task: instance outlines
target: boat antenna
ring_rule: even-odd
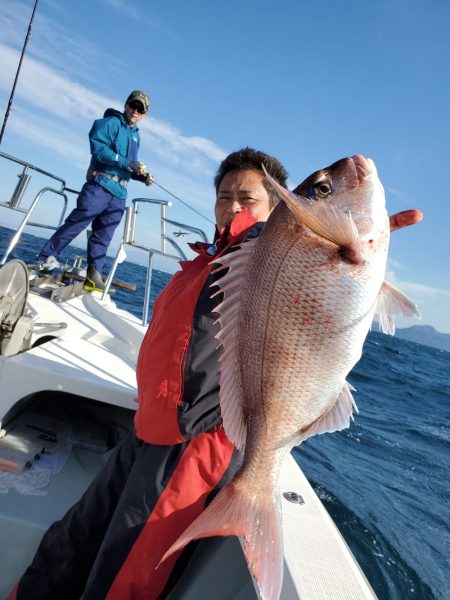
[[[194,208],[177,196],[164,187],[160,184],[154,180],[153,181],[153,185],[156,185],[167,193],[169,194],[188,208],[212,224],[215,225],[215,223],[210,219]]]
[[[35,2],[31,18],[29,24],[22,51],[14,82],[9,100],[5,114],[2,127],[0,134],[0,145],[1,145],[6,125],[12,106],[14,94],[20,71],[23,59],[28,41],[31,36],[32,24],[39,0],[35,0]]]

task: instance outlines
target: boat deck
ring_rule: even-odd
[[[283,498],[285,565],[283,588],[280,600],[372,600],[376,597],[333,522],[292,457],[283,466],[281,485],[282,492],[293,492],[302,497],[304,504],[293,503]],[[0,597],[4,598],[30,562],[44,532],[53,521],[61,517],[78,498],[107,459],[109,453],[100,454],[74,447],[62,472],[53,477],[44,496],[23,496],[14,490],[0,496],[0,533],[3,540],[14,539],[15,543],[3,555],[0,565]],[[224,538],[211,538],[201,541],[189,564],[189,568],[169,595],[170,600],[207,600],[213,588],[216,600],[254,600],[258,598],[237,537]]]
[[[280,492],[293,492],[303,499],[304,504],[294,503],[282,498],[285,563],[284,580],[280,600],[372,600],[377,598],[335,525],[292,456],[289,456],[282,468]],[[255,590],[237,537],[223,538],[210,538],[202,541],[189,564],[189,568],[170,594],[167,600],[208,600],[213,589],[215,600],[254,600],[259,597]]]

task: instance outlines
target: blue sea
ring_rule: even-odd
[[[351,427],[345,431],[313,437],[292,452],[351,548],[377,595],[382,600],[450,600],[450,353],[374,332],[366,340],[363,356],[350,375],[349,380],[357,390],[354,395],[360,411]],[[120,307],[141,317],[145,268],[131,263],[125,263],[119,266],[116,278],[139,284],[136,292],[127,292],[118,288],[114,298]],[[33,263],[44,240],[25,233],[13,256]],[[152,300],[169,280],[170,274],[154,270]],[[12,232],[0,226],[0,250],[2,254]],[[69,260],[79,252],[70,246],[65,252]]]

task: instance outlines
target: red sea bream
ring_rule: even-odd
[[[235,477],[181,536],[167,554],[181,548],[193,539],[219,535],[235,535],[243,538],[246,558],[264,600],[276,600],[280,595],[283,571],[280,498],[277,483],[281,462],[291,448],[314,434],[338,430],[348,426],[355,405],[346,377],[360,357],[374,314],[378,313],[381,330],[394,333],[393,314],[409,314],[419,316],[415,305],[398,290],[384,281],[390,230],[383,189],[373,161],[359,155],[343,159],[313,174],[292,194],[271,180],[281,200],[272,212],[260,237],[244,244],[240,249],[220,259],[220,263],[229,270],[218,282],[224,296],[218,310],[222,330],[218,336],[223,349],[220,366],[220,395],[223,424],[228,437],[244,454],[243,466]]]

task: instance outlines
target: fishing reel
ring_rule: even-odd
[[[0,268],[0,356],[10,356],[29,348],[33,329],[33,319],[25,314],[27,302],[29,283],[28,270],[26,264],[19,260],[12,260]]]

